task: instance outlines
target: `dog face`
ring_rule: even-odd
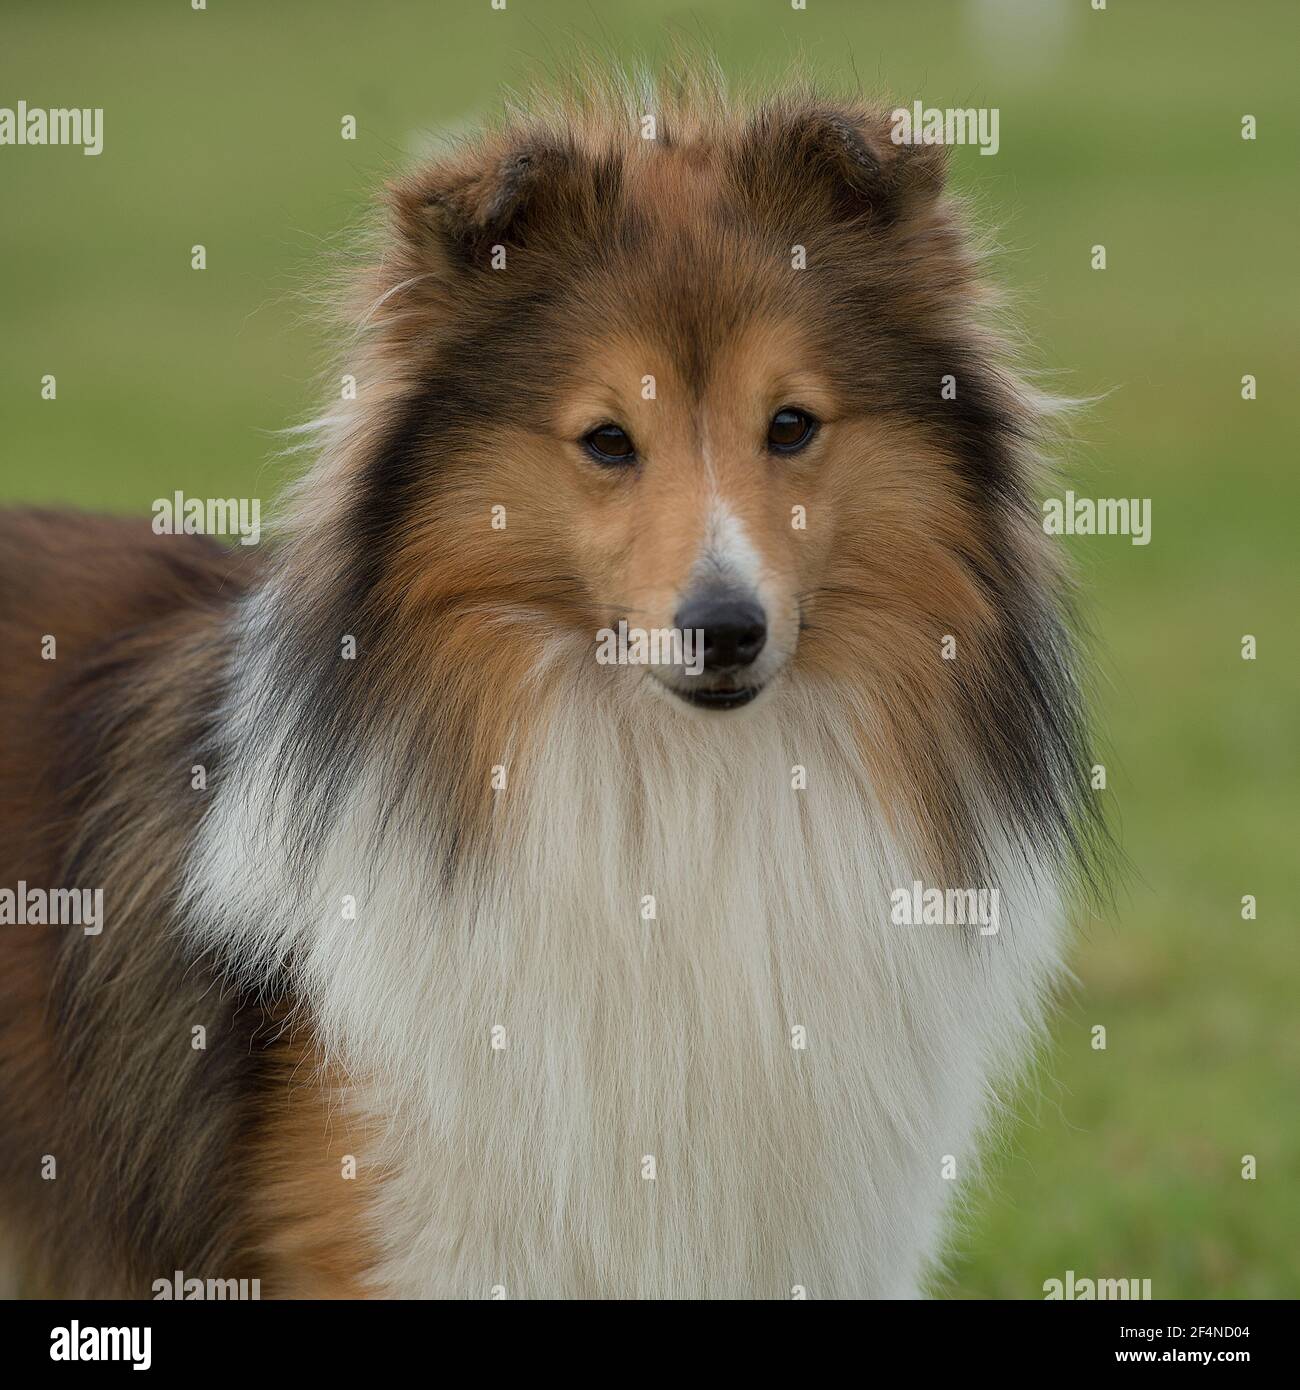
[[[384,259],[367,286],[358,407],[319,476],[333,493],[309,513],[320,543],[298,545],[296,562],[336,573],[332,602],[308,620],[362,633],[382,672],[409,684],[393,698],[417,702],[422,669],[441,707],[476,711],[483,756],[508,739],[539,665],[596,664],[599,633],[615,626],[701,635],[698,673],[673,659],[619,667],[610,677],[630,708],[654,698],[688,719],[737,720],[791,682],[849,692],[880,781],[901,787],[942,839],[973,781],[993,786],[1015,816],[1060,828],[1069,813],[1074,697],[1055,601],[1056,578],[1027,485],[1033,410],[979,327],[975,262],[945,194],[942,148],[892,144],[887,112],[791,97],[749,111],[698,100],[661,108],[653,137],[626,107],[570,108],[490,135],[394,186]]]
[[[708,712],[733,710],[759,696],[797,657],[804,603],[818,584],[823,562],[800,525],[833,455],[835,404],[826,379],[800,350],[793,326],[750,321],[718,344],[699,379],[691,381],[690,366],[659,327],[630,320],[617,341],[594,353],[555,401],[555,439],[572,489],[569,549],[598,610],[632,628],[690,633],[699,647],[695,671],[662,661],[642,668],[659,688]]]
[[[987,616],[956,552],[985,549],[979,501],[944,433],[963,424],[961,405],[941,417],[943,352],[926,353],[926,300],[961,288],[968,264],[937,210],[942,168],[932,148],[899,150],[867,112],[788,109],[688,132],[586,131],[585,142],[537,131],[426,172],[397,192],[398,224],[414,295],[427,303],[426,335],[442,340],[425,373],[444,388],[409,420],[423,477],[407,515],[433,515],[443,536],[457,536],[456,582],[509,601],[581,636],[590,655],[596,632],[623,620],[631,628],[693,632],[702,639],[702,674],[659,663],[629,670],[701,708],[725,712],[747,703],[797,664],[908,666],[924,640],[928,654],[949,627],[969,627]],[[505,508],[501,530],[485,528],[493,507]],[[944,615],[935,612],[936,589],[946,584]]]

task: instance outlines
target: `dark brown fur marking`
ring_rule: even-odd
[[[168,920],[188,838],[206,797],[191,788],[191,766],[206,761],[205,730],[219,696],[225,652],[217,635],[220,620],[244,587],[248,556],[193,537],[155,537],[145,523],[35,513],[0,515],[0,749],[0,886],[103,888],[105,926],[95,937],[74,926],[0,927],[0,1215],[25,1291],[87,1297],[146,1296],[158,1277],[259,1278],[270,1291],[290,1280],[277,1248],[295,1254],[294,1289],[311,1284],[310,1246],[288,1234],[267,1175],[278,1163],[266,1127],[281,1117],[302,1165],[308,1168],[312,1117],[323,1156],[327,1101],[301,1045],[277,1023],[287,1001],[244,997],[223,987],[211,965],[185,957]],[[45,633],[58,641],[55,661],[40,657]],[[206,1050],[190,1045],[194,1026],[206,1028]],[[45,1154],[57,1161],[54,1180],[41,1177]],[[350,1223],[340,1220],[333,1239],[345,1240]]]

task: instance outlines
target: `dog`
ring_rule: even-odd
[[[254,1280],[267,1298],[907,1298],[922,1295],[942,1258],[956,1190],[977,1175],[981,1138],[1039,1038],[1066,956],[1065,899],[1087,864],[1088,748],[1066,573],[1034,505],[1051,406],[1020,378],[989,319],[981,259],[946,183],[946,150],[891,141],[887,109],[798,87],[750,100],[699,82],[537,99],[390,185],[381,251],[361,276],[340,365],[357,386],[305,431],[314,457],[265,547],[156,533],[147,521],[19,511],[0,522],[1,731],[0,1156],[3,1243],[18,1287],[55,1296],[150,1297],[214,1280]],[[102,893],[99,927],[63,921],[32,891]],[[603,633],[673,633],[658,659],[600,658]]]

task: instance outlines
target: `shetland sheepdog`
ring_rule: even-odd
[[[1064,576],[1035,508],[1045,409],[989,328],[979,259],[946,186],[943,148],[893,143],[886,109],[794,89],[751,101],[691,82],[641,98],[586,94],[531,103],[390,186],[382,251],[363,275],[341,364],[357,388],[312,426],[313,460],[268,544],[255,550],[122,519],[17,511],[0,525],[0,907],[0,1234],[17,1288],[55,1296],[144,1296],[200,1281],[257,1279],[264,1297],[912,1297],[924,1291],[1001,1094],[1031,1051],[1063,966],[1064,900],[1087,846],[1086,754]],[[602,632],[681,633],[683,658],[600,660]],[[56,925],[32,892],[102,891],[102,923]]]

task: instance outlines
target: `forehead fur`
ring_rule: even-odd
[[[970,261],[941,197],[944,155],[939,147],[893,145],[886,110],[858,102],[834,104],[806,93],[790,94],[750,107],[698,89],[688,96],[645,93],[639,103],[624,93],[557,103],[507,123],[398,183],[391,191],[393,237],[379,289],[392,313],[422,314],[430,346],[443,326],[463,351],[466,323],[478,325],[480,337],[506,329],[522,355],[557,357],[605,329],[621,326],[673,347],[687,380],[699,386],[722,339],[758,316],[799,316],[842,369],[846,390],[864,379],[843,357],[845,346],[867,352],[891,330],[934,314],[970,283]]]

